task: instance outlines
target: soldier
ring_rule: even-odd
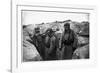
[[[40,33],[40,28],[35,28],[35,33],[33,37],[32,36],[33,43],[37,49],[39,53],[43,60],[45,59],[45,49],[42,36]]]
[[[62,33],[61,44],[62,60],[63,59],[72,59],[72,55],[74,50],[76,49],[78,40],[77,39],[77,38],[73,30],[70,29],[70,23],[65,23],[64,26],[64,32]]]
[[[57,47],[58,45],[57,46],[57,42],[58,44],[57,39],[55,35],[55,31],[51,30],[53,29],[48,29],[47,32],[48,33],[45,39],[45,41],[46,51],[45,49],[46,60],[57,60],[57,58],[56,51],[58,47]]]

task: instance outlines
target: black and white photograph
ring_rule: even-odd
[[[97,47],[96,49],[97,42],[96,37],[97,39],[96,30],[96,9],[94,6],[82,5],[69,5],[65,4],[39,3],[34,3],[33,0],[31,0],[32,2],[27,1],[29,2],[17,0],[15,1],[13,1],[12,6],[12,28],[12,32],[11,59],[11,68],[13,73],[26,72],[30,72],[47,71],[46,73],[50,71],[55,70],[57,71],[62,70],[61,72],[63,72],[63,70],[72,69],[76,69],[84,68],[93,67],[95,66],[97,62],[96,63],[97,55],[96,57]]]
[[[89,19],[90,19],[90,15],[89,13],[81,12],[73,12],[55,11],[37,10],[21,10],[21,15],[22,35],[21,33],[22,39],[21,38],[22,46],[22,50],[21,54],[22,62],[27,62],[44,61],[49,61],[70,60],[75,60],[88,59],[90,58],[89,37],[89,28],[90,24]]]

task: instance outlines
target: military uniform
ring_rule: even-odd
[[[65,24],[65,28],[68,28],[67,30],[66,30],[62,33],[61,44],[62,48],[61,46],[61,50],[63,54],[62,55],[62,59],[72,59],[72,55],[77,46],[77,42],[78,42],[77,38],[73,30],[69,29],[70,27],[69,27],[70,25],[69,24]],[[67,26],[68,27],[66,27],[66,26]]]
[[[46,53],[46,56],[47,57],[46,60],[57,60],[57,55],[56,55],[56,52],[58,47],[58,44],[57,44],[58,42],[57,42],[57,38],[56,37],[55,34],[52,35],[47,35],[45,39],[46,52],[45,52]],[[54,32],[53,32],[54,33]]]

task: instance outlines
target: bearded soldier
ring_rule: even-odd
[[[63,59],[72,59],[72,55],[74,50],[76,49],[78,40],[77,39],[77,38],[73,30],[70,29],[70,23],[65,23],[64,26],[64,32],[62,33],[61,44],[62,60]]]

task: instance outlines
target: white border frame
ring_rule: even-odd
[[[96,51],[96,39],[95,41],[96,35],[96,8],[93,6],[85,6],[73,5],[69,5],[53,4],[44,4],[46,3],[38,4],[40,3],[36,4],[31,2],[32,3],[28,2],[23,2],[18,0],[14,0],[16,1],[13,1],[11,7],[12,20],[11,24],[12,22],[11,28],[12,26],[12,44],[11,48],[12,46],[11,52],[12,50],[11,59],[12,59],[11,64],[11,68],[13,73],[17,72],[15,73],[26,71],[37,71],[48,70],[65,69],[74,68],[78,68],[82,67],[80,68],[92,67],[96,66],[97,61],[96,58],[97,60]],[[41,10],[52,11],[56,11],[77,12],[89,13],[90,15],[90,20],[89,18],[90,26],[90,59],[80,60],[67,60],[61,61],[57,62],[59,61],[41,62],[30,62],[22,63],[21,60],[21,10]]]

